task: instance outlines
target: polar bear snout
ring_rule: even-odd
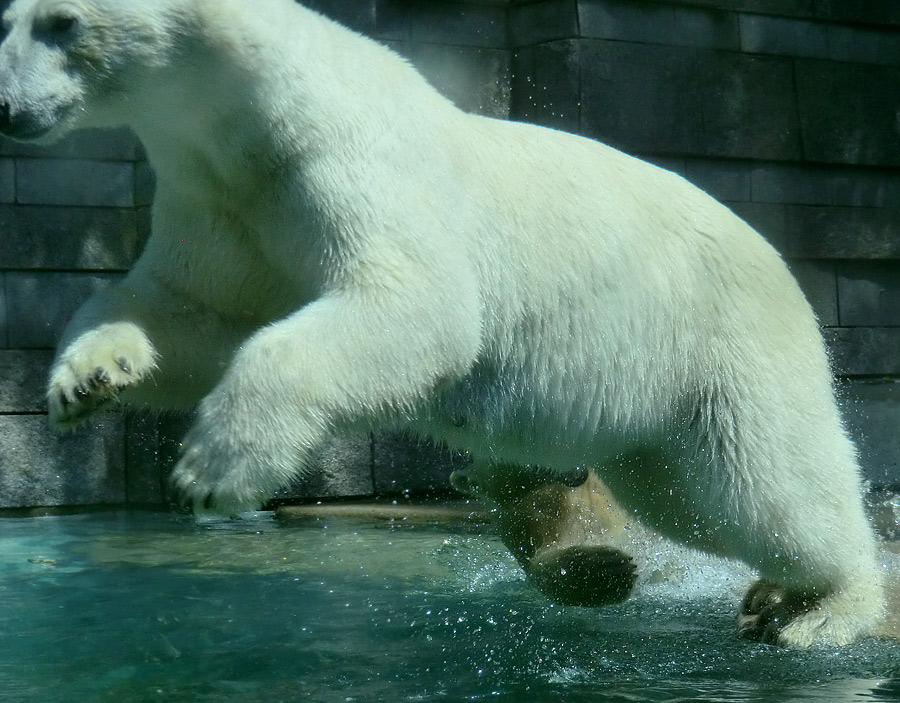
[[[20,110],[14,110],[8,101],[0,102],[0,134],[22,141],[37,139],[47,134],[56,122],[56,119],[48,119],[46,115]]]
[[[0,42],[0,134],[22,141],[36,140],[52,132],[59,134],[68,130],[59,129],[74,113],[84,94],[82,77],[74,67],[70,56],[75,44],[78,21],[70,15],[40,14],[39,8],[29,11],[15,8],[3,16],[4,33]]]
[[[27,96],[23,99],[14,95],[14,91],[0,84],[0,134],[21,141],[31,141],[39,139],[55,131],[63,131],[55,129],[65,120],[74,102],[64,100],[62,92],[39,98]],[[5,77],[10,75],[0,57],[0,75]],[[22,84],[14,84],[16,90],[27,93],[27,88],[22,90]]]

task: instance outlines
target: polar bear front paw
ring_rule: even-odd
[[[209,435],[205,436],[194,428],[185,439],[182,456],[170,476],[169,483],[173,500],[180,505],[196,512],[211,512],[230,514],[245,509],[255,509],[265,502],[268,492],[258,485],[262,457],[253,457],[254,452],[244,450],[226,438],[217,439]]]
[[[139,382],[156,368],[156,351],[143,331],[132,323],[119,322],[104,324],[77,337],[58,357],[51,371],[48,389],[49,420],[59,428],[76,426],[94,412],[116,400],[121,389]]]
[[[212,512],[230,514],[242,510],[259,508],[275,490],[287,484],[299,472],[299,458],[293,448],[291,427],[276,428],[278,422],[274,414],[257,409],[244,402],[231,403],[230,399],[247,397],[238,390],[220,388],[201,402],[195,423],[182,442],[182,454],[169,479],[170,494],[175,502],[196,512]],[[267,417],[267,423],[261,424],[261,417]]]

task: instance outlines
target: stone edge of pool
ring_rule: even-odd
[[[489,521],[489,513],[482,505],[474,501],[445,500],[439,501],[395,501],[385,502],[368,500],[359,501],[324,502],[312,504],[284,505],[275,508],[275,519],[286,521],[306,520],[324,517],[340,517],[371,521],[401,522],[410,524],[423,523],[481,523]]]

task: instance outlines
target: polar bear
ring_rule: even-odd
[[[398,424],[471,452],[490,466],[545,467],[562,477],[595,466],[618,501],[654,530],[702,549],[743,560],[761,574],[740,608],[740,631],[749,637],[793,646],[847,642],[871,632],[884,608],[874,538],[863,511],[856,454],[840,423],[821,335],[809,306],[777,253],[740,218],[679,177],[593,141],[553,130],[463,114],[391,51],[287,0],[12,0],[3,17],[5,35],[0,48],[0,132],[17,139],[48,143],[74,128],[129,124],[140,137],[158,177],[151,238],[127,278],[81,306],[62,336],[47,388],[51,421],[71,427],[114,402],[153,408],[199,407],[171,482],[195,509],[225,511],[252,506],[305,470],[315,450],[332,433]]]

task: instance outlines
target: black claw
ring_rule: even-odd
[[[111,379],[108,372],[102,367],[99,367],[94,371],[93,380],[96,385],[106,385],[110,383]]]
[[[131,367],[129,361],[124,357],[120,357],[115,361],[123,373],[131,374]]]
[[[210,493],[205,497],[203,505],[205,510],[211,510],[213,506],[213,495]]]
[[[89,391],[82,386],[77,386],[74,390],[74,394],[77,399],[81,400],[87,398],[89,395]]]

